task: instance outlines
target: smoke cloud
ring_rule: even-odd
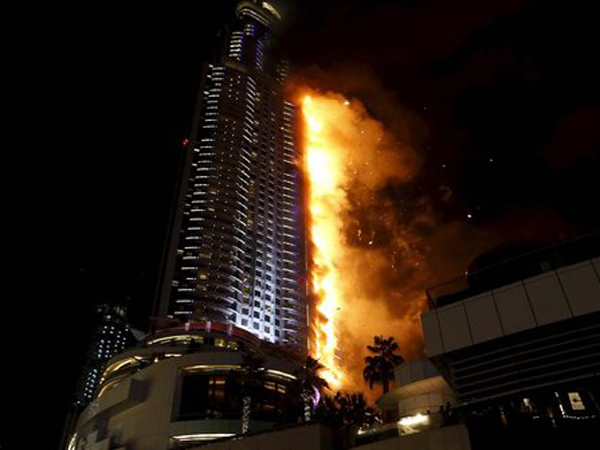
[[[344,389],[360,390],[364,387],[362,376],[366,346],[371,343],[375,335],[395,336],[405,360],[425,357],[419,317],[426,304],[425,289],[436,282],[455,275],[457,269],[464,268],[472,257],[489,246],[491,242],[488,235],[460,222],[442,223],[427,196],[398,200],[396,190],[413,182],[421,167],[421,158],[418,150],[407,137],[398,134],[407,129],[406,122],[389,126],[371,116],[361,101],[332,92],[321,93],[305,88],[299,88],[303,95],[308,91],[318,106],[323,133],[323,140],[333,160],[331,178],[337,180],[339,188],[328,206],[336,210],[329,220],[337,222],[338,238],[335,261],[341,299],[336,316],[336,324],[341,365],[345,376]],[[380,102],[380,109],[389,117],[399,120],[403,114]]]

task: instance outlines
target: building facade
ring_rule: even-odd
[[[427,355],[455,392],[460,415],[468,427],[473,448],[560,448],[587,443],[596,437],[600,419],[600,268],[600,232],[573,241],[542,249],[475,273],[469,273],[467,282],[462,289],[450,289],[455,283],[446,284],[429,292],[431,309],[421,316]]]
[[[101,381],[95,397],[81,413],[72,429],[66,446],[67,450],[134,449],[161,450],[187,448],[206,441],[243,434],[245,396],[249,398],[249,432],[254,433],[271,429],[278,424],[295,423],[299,415],[296,395],[291,395],[296,370],[300,368],[300,363],[281,357],[281,347],[267,342],[246,331],[233,326],[198,322],[164,330],[148,336],[135,347],[131,347],[112,358],[101,373]],[[256,355],[256,373],[248,372],[246,357],[250,354]]]
[[[170,240],[163,265],[163,275],[156,302],[155,317],[181,321],[202,320],[231,324],[246,330],[267,341],[293,346],[305,352],[307,335],[306,291],[300,180],[296,163],[298,148],[295,130],[295,107],[284,94],[284,84],[288,74],[288,64],[276,56],[272,48],[281,17],[277,9],[269,3],[258,1],[241,1],[236,8],[236,21],[229,27],[219,60],[205,65],[197,105],[189,137],[184,143],[186,158],[180,173],[179,196],[171,227]]]

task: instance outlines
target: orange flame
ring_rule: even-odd
[[[316,306],[317,316],[314,321],[315,340],[313,344],[313,356],[326,367],[321,374],[331,387],[339,389],[342,382],[342,373],[337,359],[338,345],[338,312],[340,308],[340,278],[336,264],[341,256],[340,241],[342,226],[340,212],[345,198],[342,189],[344,167],[340,155],[332,145],[331,140],[327,138],[327,123],[323,120],[327,110],[322,101],[315,101],[307,94],[301,101],[302,111],[306,126],[305,135],[306,141],[304,159],[304,170],[307,176],[308,207],[310,218],[309,234],[312,246],[312,267],[310,279],[311,292],[317,301]]]
[[[366,389],[362,375],[367,346],[376,335],[394,336],[400,345],[402,356],[406,359],[423,358],[420,313],[426,304],[425,289],[465,268],[472,257],[490,246],[491,236],[461,222],[445,222],[434,212],[430,198],[422,195],[398,199],[399,187],[415,181],[421,162],[415,137],[411,132],[411,116],[399,110],[375,109],[386,122],[373,118],[360,101],[329,92],[323,93],[295,85],[304,126],[303,159],[299,163],[304,176],[307,201],[307,232],[310,243],[309,283],[312,300],[310,354],[326,367],[320,374],[334,390],[362,390],[373,400],[377,394]]]
[[[382,327],[400,328],[399,320],[390,320],[384,300],[387,292],[372,292],[373,281],[387,261],[373,245],[375,236],[356,227],[356,219],[352,217],[352,209],[358,202],[365,205],[371,203],[375,192],[392,179],[407,179],[412,171],[403,159],[395,139],[378,121],[371,118],[363,106],[356,100],[350,101],[339,94],[331,93],[323,94],[306,89],[299,102],[304,122],[304,148],[302,166],[306,181],[310,259],[309,283],[313,304],[311,353],[325,368],[320,374],[333,389],[357,389],[362,381],[357,369],[363,359],[355,350],[355,346],[363,347],[370,342],[362,340],[365,334],[374,335]]]

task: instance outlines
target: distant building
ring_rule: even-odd
[[[76,420],[80,412],[92,402],[96,396],[102,378],[102,374],[108,361],[121,352],[128,346],[132,345],[141,338],[140,332],[129,327],[126,317],[126,310],[123,306],[103,304],[96,307],[96,323],[83,368],[76,386],[71,410],[66,415],[61,439],[60,448],[64,449],[74,429]]]
[[[182,323],[192,320],[213,321],[234,325],[270,342],[290,345],[306,352],[307,341],[306,291],[300,180],[297,167],[296,110],[283,91],[290,66],[274,52],[273,47],[282,16],[272,2],[244,0],[237,5],[235,22],[227,28],[222,53],[218,59],[205,65],[191,132],[183,144],[186,154],[179,178],[179,194],[171,228],[170,241],[165,255],[162,280],[154,314],[158,319],[175,319]]]
[[[125,309],[121,306],[103,304],[97,307],[97,313],[98,321],[87,356],[87,360],[79,380],[75,396],[74,404],[77,409],[85,407],[95,396],[105,364],[126,347],[134,342],[133,336],[127,322],[125,315]]]

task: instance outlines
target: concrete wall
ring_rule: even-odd
[[[455,404],[455,397],[453,392],[431,362],[427,360],[421,360],[417,361],[407,361],[401,364],[394,369],[394,373],[396,388],[391,394],[395,399],[399,417],[414,415],[420,413],[425,415],[428,411],[432,413],[439,411],[440,407],[448,402]]]
[[[333,448],[332,434],[331,431],[319,425],[311,425],[307,426],[301,426],[247,437],[237,440],[229,440],[225,442],[210,444],[197,447],[198,450],[329,450]]]
[[[405,450],[470,450],[470,445],[467,428],[461,424],[428,430],[421,433],[412,434],[355,447],[355,450],[394,450],[398,449]]]
[[[528,329],[563,320],[600,310],[600,257],[549,272],[508,285],[426,313],[421,316],[427,353],[431,357]]]
[[[400,399],[397,404],[399,417],[410,416],[418,414],[437,413],[444,404],[444,406],[449,402],[454,405],[456,401],[454,394],[448,387],[447,389],[425,394],[415,395]]]
[[[416,361],[406,361],[394,368],[394,375],[395,385],[399,387],[416,382],[420,381],[424,379],[439,376],[439,373],[433,364],[428,360],[418,360]]]

